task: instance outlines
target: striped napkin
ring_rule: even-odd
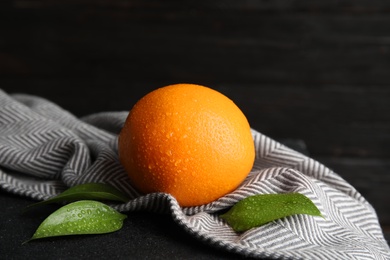
[[[385,240],[374,209],[359,193],[356,189],[334,172],[318,162],[273,140],[253,129],[252,132],[256,148],[256,158],[253,169],[241,186],[233,192],[211,203],[202,206],[181,208],[173,196],[168,194],[158,193],[144,195],[137,192],[130,184],[126,174],[118,161],[117,148],[117,136],[127,116],[127,112],[102,112],[79,119],[50,101],[34,96],[23,94],[8,94],[0,90],[0,188],[8,192],[40,200],[44,200],[56,195],[68,188],[75,185],[92,182],[101,182],[110,184],[128,194],[131,199],[127,203],[111,205],[122,213],[140,210],[170,214],[176,223],[191,235],[211,245],[245,256],[274,259],[390,259],[390,248]],[[307,196],[316,204],[324,218],[305,215],[293,215],[241,233],[234,232],[219,216],[221,211],[230,207],[243,198],[257,194],[283,193],[298,192]]]

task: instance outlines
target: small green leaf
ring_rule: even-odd
[[[30,240],[50,237],[71,235],[94,234],[100,234],[112,232],[119,230],[123,226],[123,221],[127,216],[118,212],[114,209],[103,203],[97,201],[87,200],[82,200],[68,204],[60,208],[45,219],[38,228]]]
[[[38,206],[49,204],[51,203],[67,201],[68,202],[72,201],[89,199],[92,200],[107,200],[125,202],[129,200],[124,194],[112,186],[107,184],[101,183],[86,183],[88,184],[83,184],[71,187],[60,194],[54,197],[47,200],[35,203],[28,206],[27,209]]]
[[[301,193],[288,193],[286,194],[264,194],[251,196],[244,199],[235,204],[228,212],[220,216],[223,219],[237,232],[245,231],[254,227],[257,227],[277,219],[296,214],[305,214],[315,216],[322,216],[321,213],[312,201]]]

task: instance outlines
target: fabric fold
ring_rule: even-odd
[[[152,212],[171,214],[174,221],[191,235],[210,245],[246,256],[277,259],[390,259],[390,249],[384,238],[375,210],[356,189],[339,175],[315,160],[289,148],[253,129],[252,133],[256,149],[256,158],[252,171],[238,189],[211,203],[202,206],[181,208],[171,195],[162,193],[142,194],[132,187],[127,175],[119,162],[117,152],[117,136],[127,116],[128,112],[101,112],[81,118],[77,118],[67,111],[53,103],[40,97],[23,94],[10,95],[0,90],[0,188],[8,192],[38,200],[43,200],[56,195],[69,187],[82,183],[99,182],[110,184],[127,194],[131,199],[126,203],[110,205],[123,212],[144,210]],[[310,198],[321,211],[323,218],[304,215],[293,215],[241,233],[234,232],[219,216],[221,212],[229,208],[243,198],[257,194],[282,193],[299,192]]]

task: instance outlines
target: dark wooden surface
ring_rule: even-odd
[[[390,228],[390,210],[388,204],[390,197],[390,59],[390,2],[382,0],[363,1],[359,0],[297,1],[284,0],[266,1],[237,1],[233,0],[203,1],[80,0],[73,3],[62,1],[0,1],[0,88],[10,93],[21,92],[42,96],[51,100],[78,116],[104,111],[129,110],[140,97],[153,89],[172,83],[187,82],[207,85],[220,91],[231,98],[243,110],[253,128],[277,140],[289,138],[303,140],[311,156],[337,172],[358,189],[376,209],[381,223],[387,233]]]

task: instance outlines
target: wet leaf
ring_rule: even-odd
[[[60,208],[47,217],[40,225],[30,240],[50,237],[72,235],[95,234],[100,234],[113,232],[118,230],[122,227],[123,221],[127,216],[119,212],[105,204],[97,201],[87,200],[81,200],[66,205]]]
[[[101,183],[86,183],[88,184],[83,184],[71,187],[60,194],[54,197],[47,200],[32,204],[27,207],[27,209],[39,206],[57,202],[69,202],[79,200],[107,200],[125,202],[129,200],[123,193],[112,186],[107,184]]]
[[[321,213],[312,201],[301,193],[288,193],[286,194],[264,194],[251,196],[244,199],[235,204],[228,212],[220,216],[223,219],[237,232],[245,231],[254,227],[257,227],[277,219],[296,214],[305,214],[315,216],[322,216]]]

